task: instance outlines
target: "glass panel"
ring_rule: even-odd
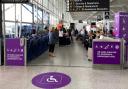
[[[16,4],[16,21],[20,22],[21,20],[21,4]]]
[[[54,16],[50,15],[50,24],[53,25],[54,21],[53,17]]]
[[[3,3],[2,5],[2,12],[3,10]]]
[[[49,14],[45,11],[43,11],[43,21],[46,26],[49,22]]]
[[[39,0],[39,2],[42,6],[43,3],[43,0]]]
[[[43,23],[42,20],[43,22],[43,17],[42,10],[40,9],[38,9],[38,25],[37,30],[39,31],[43,30]]]
[[[5,4],[5,20],[8,20],[15,21],[15,4]],[[10,15],[10,13],[11,13],[11,14]]]
[[[34,5],[34,23],[37,23],[37,7],[38,6]]]
[[[40,9],[38,9],[38,23],[42,24],[42,19],[43,21],[42,17],[43,13],[42,15],[42,10]]]
[[[43,4],[47,9],[48,7],[48,0],[43,0]]]
[[[32,24],[28,24],[24,23],[22,24],[21,37],[29,37],[31,35],[32,31]]]
[[[5,34],[6,38],[13,38],[15,34],[15,23],[9,22],[5,22]]]
[[[32,24],[32,6],[25,4],[23,4],[22,9],[22,21],[25,22],[31,22]]]

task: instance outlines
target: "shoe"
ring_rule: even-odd
[[[88,61],[93,61],[90,59],[88,59]]]
[[[57,57],[52,53],[50,53],[49,56],[52,57]]]
[[[52,54],[53,53],[49,52],[49,56],[52,56]]]
[[[56,57],[53,53],[52,56],[52,57]]]

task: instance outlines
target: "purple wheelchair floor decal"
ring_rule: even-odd
[[[62,73],[54,72],[50,72],[46,73],[40,74],[36,76],[32,79],[32,84],[38,87],[46,89],[52,89],[64,87],[70,83],[71,82],[71,78],[67,75]]]

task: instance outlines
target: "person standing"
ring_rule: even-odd
[[[49,27],[49,56],[54,57],[55,57],[54,52],[55,45],[57,40],[55,39],[57,39],[56,36],[54,27],[50,28],[52,27]]]
[[[92,43],[94,38],[95,40],[95,36],[92,30],[89,32],[89,34],[88,47],[88,61],[92,61],[92,54],[93,56],[92,48]]]
[[[62,46],[63,44],[63,30],[61,28],[59,31],[59,46]]]

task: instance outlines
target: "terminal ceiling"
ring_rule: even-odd
[[[128,0],[110,0],[110,17],[111,15],[110,19],[113,19],[114,15],[114,13],[118,12],[119,11],[128,11]],[[97,19],[95,18],[99,15],[103,15],[103,11],[89,11],[85,12],[71,12],[71,15],[74,20],[86,20]]]

